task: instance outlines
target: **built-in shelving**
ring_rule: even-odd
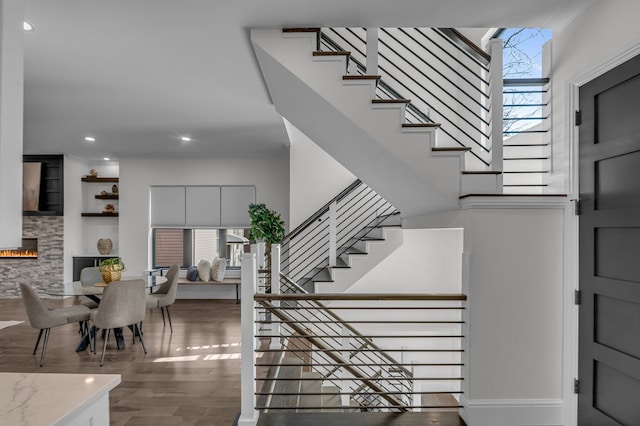
[[[87,175],[81,178],[82,182],[90,183],[103,184],[118,183],[120,178],[116,177],[96,177]],[[81,213],[81,217],[117,217],[119,216],[118,212],[104,211],[102,212],[85,212]],[[100,200],[119,200],[119,194],[105,191],[101,191],[101,194],[95,194],[93,198]]]
[[[87,176],[80,178],[83,182],[104,183],[114,183],[119,182],[119,178],[117,177],[100,177]]]
[[[116,212],[112,213],[110,212],[106,212],[94,213],[88,212],[86,213],[81,213],[82,218],[83,217],[118,217],[120,213]]]

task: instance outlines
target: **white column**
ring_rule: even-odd
[[[271,251],[271,293],[275,295],[281,293],[280,282],[280,254],[281,248],[280,244],[272,244]],[[281,336],[281,327],[279,323],[271,323],[270,334],[277,336]],[[278,337],[272,337],[270,343],[270,349],[277,349],[281,347],[280,338]],[[272,303],[277,309],[280,305],[280,301],[272,301]],[[278,320],[272,313],[271,320]]]
[[[367,28],[366,39],[366,75],[378,75],[378,28]]]
[[[351,346],[350,348],[351,333],[349,329],[343,326],[342,325],[341,330],[342,340],[341,338],[342,351],[341,355],[344,360],[349,360],[350,358]],[[335,376],[343,378],[347,378],[351,375],[343,368],[341,368]],[[341,402],[343,406],[349,406],[350,402],[350,396],[345,394],[346,395],[341,395]],[[348,381],[344,380],[345,381],[340,381],[342,384],[341,388],[341,392],[346,391]]]
[[[330,204],[329,211],[329,267],[336,267],[337,243],[337,204],[335,201]]]
[[[256,317],[253,300],[257,285],[257,266],[255,253],[243,254],[241,266],[241,292],[242,296],[241,311],[241,414],[237,424],[240,426],[255,426],[258,420],[259,414],[255,408],[256,402],[255,391],[256,393],[255,365],[256,355],[255,351],[256,347],[256,338],[254,338],[256,330]]]
[[[265,248],[265,243],[263,242],[257,242],[256,247],[257,245],[257,265],[258,269],[264,269],[265,267],[265,253],[266,255]]]
[[[491,170],[498,171],[503,171],[503,72],[502,39],[492,39],[489,44],[489,52],[491,56],[490,70],[491,98],[491,115],[490,119],[491,125],[491,151],[492,155],[491,162]],[[502,175],[498,175],[498,189],[502,193]]]
[[[22,232],[22,194],[23,134],[24,38],[23,23],[25,7],[24,0],[0,0],[0,140],[0,248],[15,248],[21,246]]]

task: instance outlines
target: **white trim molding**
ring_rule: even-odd
[[[506,209],[533,209],[566,208],[568,202],[566,194],[548,195],[494,195],[490,194],[482,195],[471,195],[460,198],[460,207],[462,210],[473,209],[497,209],[501,208]]]
[[[461,404],[460,415],[469,426],[492,426],[559,425],[563,424],[564,405],[562,399],[477,399],[467,400],[463,394],[460,399]]]

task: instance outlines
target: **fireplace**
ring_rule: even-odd
[[[0,250],[0,258],[30,259],[34,259],[38,258],[38,238],[22,238],[22,246],[16,249],[12,250]]]

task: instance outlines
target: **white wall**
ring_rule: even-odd
[[[150,266],[149,189],[150,185],[256,185],[257,200],[280,213],[285,223],[289,223],[289,160],[287,155],[280,158],[250,159],[163,159],[150,160],[128,159],[120,160],[120,186],[119,253],[131,274],[142,272]]]
[[[291,230],[295,228],[349,185],[357,179],[354,175],[294,126],[285,119],[285,124],[290,140],[290,219]]]
[[[394,293],[461,293],[461,263],[463,236],[462,229],[404,229],[403,234],[403,245],[396,250],[349,288],[345,293],[388,293],[392,287]]]
[[[87,164],[84,160],[72,155],[65,155],[64,160],[64,282],[68,282],[72,281],[73,275],[73,261],[72,256],[83,253],[84,241],[84,220],[81,216],[83,204],[83,198],[81,182],[81,177],[88,174]]]
[[[445,213],[406,221],[405,227],[464,227],[464,243],[462,290],[468,296],[465,333],[468,337],[466,344],[465,387],[463,415],[468,425],[563,424],[563,332],[564,252],[564,203],[559,201],[557,208],[476,208]]]
[[[553,42],[552,80],[553,90],[552,108],[553,114],[553,161],[554,169],[553,184],[562,191],[570,192],[568,171],[570,162],[570,140],[572,129],[571,125],[573,112],[570,102],[570,84],[585,84],[585,77],[592,79],[605,70],[600,67],[625,52],[640,46],[640,35],[637,20],[640,15],[640,2],[633,0],[600,0],[578,18],[561,30],[554,31]]]

